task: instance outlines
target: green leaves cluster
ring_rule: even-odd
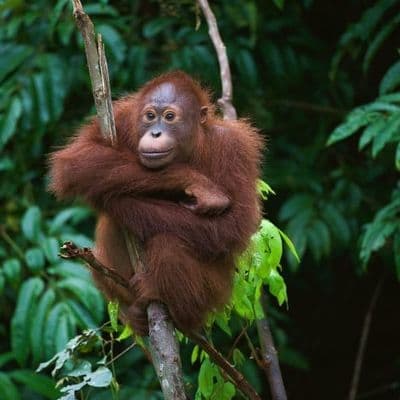
[[[60,259],[58,255],[59,249],[65,235],[85,246],[91,245],[91,240],[83,235],[75,232],[71,226],[87,218],[89,214],[87,209],[80,207],[73,207],[62,211],[50,218],[43,217],[43,212],[36,206],[30,206],[22,217],[20,226],[22,235],[17,242],[3,229],[3,235],[16,256],[9,255],[7,247],[0,246],[0,258],[1,262],[0,277],[2,295],[8,299],[15,298],[15,308],[12,313],[10,328],[10,350],[0,356],[5,370],[0,385],[0,393],[5,392],[13,393],[13,399],[20,399],[16,385],[24,378],[29,389],[50,399],[56,398],[57,391],[48,389],[54,386],[48,379],[29,372],[29,366],[34,366],[64,348],[70,337],[74,336],[78,329],[98,326],[103,317],[104,303],[102,296],[94,287],[87,269],[77,262]],[[25,372],[21,376],[21,370],[15,368],[15,364]]]

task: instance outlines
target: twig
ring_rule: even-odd
[[[228,362],[207,340],[206,338],[201,335],[197,333],[192,333],[187,335],[191,340],[197,344],[209,355],[213,362],[225,371],[234,382],[237,388],[251,400],[261,400],[261,398],[258,394],[241,373]]]
[[[348,397],[348,400],[355,400],[356,398],[359,383],[364,356],[371,323],[373,313],[378,299],[382,288],[385,276],[383,276],[379,281],[375,289],[372,297],[363,323],[362,332],[357,353],[356,358],[352,380]]]
[[[168,323],[169,318],[165,308],[158,303],[153,303],[147,309],[147,313],[150,324],[149,328],[150,346],[154,366],[158,376],[165,400],[183,400],[187,398],[184,389],[183,377],[180,360],[179,350],[172,323]],[[80,0],[72,0],[74,16],[78,27],[83,37],[85,45],[85,50],[96,108],[102,134],[105,138],[110,140],[111,144],[115,145],[117,141],[115,123],[112,108],[111,93],[106,59],[103,42],[100,35],[96,38],[93,24],[89,17],[84,11]],[[145,267],[137,257],[139,253],[132,235],[124,231],[127,248],[133,269]]]
[[[85,261],[90,267],[96,271],[101,273],[108,278],[112,279],[115,282],[122,286],[126,289],[129,289],[129,285],[124,278],[115,271],[115,270],[105,266],[99,261],[95,258],[90,248],[78,248],[74,243],[70,242],[65,242],[61,248],[60,257],[66,259],[75,258],[79,258]]]
[[[223,110],[225,119],[236,119],[237,115],[236,111],[232,104],[232,82],[226,48],[220,36],[215,16],[210,7],[207,0],[197,0],[207,21],[209,29],[209,34],[218,56],[222,86],[222,97],[219,101]],[[263,359],[268,367],[262,368],[269,373],[266,373],[271,393],[273,400],[285,400],[287,398],[281,374],[276,350],[273,343],[273,339],[270,331],[268,322],[265,317],[263,320],[257,322],[258,333],[263,351]]]
[[[272,335],[267,318],[265,317],[256,321],[257,329],[260,342],[263,360],[263,369],[269,383],[272,400],[286,400],[287,397],[279,365],[278,353],[275,347]],[[263,291],[260,299],[265,315],[267,315],[267,297],[264,291]]]
[[[201,334],[182,332],[188,337],[210,356],[214,363],[221,367],[224,372],[229,376],[238,388],[252,400],[260,400],[259,396],[241,373],[234,368]],[[83,260],[92,268],[110,278],[123,287],[128,289],[128,285],[118,273],[105,266],[97,260],[90,249],[86,248],[82,249],[70,242],[66,242],[62,248],[63,251],[62,258],[79,258]],[[171,324],[170,320],[165,318],[166,312],[162,313],[162,315],[158,315],[159,310],[166,306],[160,303],[151,303],[149,308],[156,308],[150,313],[149,320],[149,328],[157,331],[161,324]],[[161,370],[159,372],[161,376],[166,373],[165,368],[165,363],[154,360],[154,357],[160,357],[161,352],[159,347],[159,343],[155,341],[152,347],[158,350],[152,356],[152,362],[160,366]],[[176,368],[177,362],[180,367],[180,360],[174,360],[170,362]],[[158,338],[158,335],[152,335],[149,339]],[[174,346],[174,340],[167,345]],[[169,397],[169,399],[179,399],[179,397]],[[172,352],[165,356],[169,357],[174,354]]]
[[[197,0],[200,7],[201,8],[207,22],[209,31],[209,35],[212,41],[217,54],[217,57],[219,62],[222,87],[222,97],[218,100],[218,104],[221,106],[223,113],[225,119],[233,120],[237,118],[237,114],[235,109],[232,104],[232,82],[230,68],[225,45],[221,38],[215,16],[209,5],[207,0]]]

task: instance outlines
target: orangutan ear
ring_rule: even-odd
[[[200,110],[200,123],[203,124],[207,121],[208,107],[206,106],[202,106]]]

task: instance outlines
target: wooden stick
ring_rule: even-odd
[[[147,309],[149,323],[150,350],[152,354],[153,364],[157,373],[165,400],[187,400],[184,388],[183,375],[181,366],[178,343],[174,333],[174,328],[164,307],[159,303],[153,303]],[[106,59],[103,42],[100,35],[96,38],[93,24],[89,17],[84,11],[80,0],[72,0],[73,6],[73,11],[77,26],[83,37],[85,45],[85,50],[97,113],[101,129],[102,135],[114,145],[117,141],[114,117],[112,107],[111,93]],[[138,257],[139,252],[136,246],[134,238],[128,232],[123,231],[133,270],[137,266],[143,266]],[[87,256],[85,261],[89,262]],[[111,270],[107,269],[111,275]],[[113,270],[112,274],[116,277]]]

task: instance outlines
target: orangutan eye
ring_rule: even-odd
[[[168,111],[164,116],[164,117],[167,121],[172,122],[175,118],[175,113],[170,111]]]
[[[152,121],[154,120],[156,116],[154,112],[150,111],[149,111],[145,113],[145,119],[148,121]]]

